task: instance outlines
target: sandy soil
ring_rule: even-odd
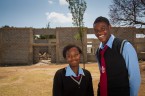
[[[31,66],[24,66],[6,67],[0,67],[0,96],[52,96],[52,91],[53,77],[55,73],[57,70],[66,66],[67,66],[67,64],[57,65],[53,64],[49,64],[49,66],[46,62],[42,62]],[[95,95],[96,96],[97,85],[99,80],[99,76],[100,76],[97,64],[93,63],[92,63],[84,65],[86,66],[84,67],[91,72],[93,80],[94,91]],[[138,96],[145,96],[145,62],[141,62],[140,65],[141,74],[142,78],[141,84]],[[82,68],[83,66],[83,64],[79,64],[81,65]]]

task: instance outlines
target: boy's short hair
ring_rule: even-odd
[[[78,50],[80,54],[82,54],[82,50],[77,46],[72,44],[68,44],[70,45],[65,46],[63,50],[63,57],[66,58],[66,55],[67,51],[74,47],[78,49],[76,50]]]
[[[111,25],[110,24],[109,20],[105,17],[99,16],[101,17],[96,18],[96,19],[93,24],[93,26],[97,23],[101,22],[105,22],[107,25]]]

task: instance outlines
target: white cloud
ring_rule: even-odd
[[[62,24],[68,23],[72,23],[72,15],[69,13],[65,14],[67,15],[61,13],[53,12],[49,13],[46,13],[47,17],[47,20],[51,21],[50,22]]]
[[[51,4],[54,2],[50,0],[48,0],[48,1],[48,3]]]
[[[59,0],[60,5],[68,5],[68,4],[66,0]]]

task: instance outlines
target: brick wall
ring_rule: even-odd
[[[74,27],[65,27],[61,28],[42,29],[24,28],[0,28],[0,65],[10,65],[21,64],[19,65],[26,64],[32,64],[36,60],[38,63],[36,51],[39,51],[37,47],[48,47],[48,52],[52,55],[51,59],[52,59],[51,63],[62,63],[66,62],[63,57],[62,55],[62,51],[65,46],[69,44],[75,44],[82,48],[80,40],[76,40],[75,37],[75,36],[78,32],[78,28]],[[121,38],[126,39],[132,43],[136,50],[138,54],[139,59],[141,58],[145,59],[145,38],[135,38],[136,34],[145,34],[145,29],[137,29],[132,27],[128,28],[122,27],[123,28],[117,27],[113,27],[111,31],[116,37],[120,37]],[[84,38],[83,39],[83,52],[85,57],[85,62],[95,61],[95,53],[94,55],[95,50],[98,46],[99,45],[99,41],[97,39],[93,41],[92,45],[94,50],[92,55],[90,57],[90,54],[87,55],[87,34],[94,34],[93,29],[91,28],[86,28],[83,34]],[[33,37],[35,35],[41,35],[39,34],[48,35],[55,35],[56,37],[56,39],[52,41],[50,40],[43,42],[43,40],[39,41],[35,41]],[[34,50],[36,46],[36,50],[34,52]],[[82,59],[81,57],[81,61],[82,63]],[[54,43],[49,43],[52,42]]]
[[[4,65],[2,64],[6,65],[9,64],[7,65],[20,64],[27,64],[29,63],[29,59],[30,55],[29,57],[30,53],[29,55],[30,39],[30,29],[28,28],[11,28],[5,29],[6,28],[2,29],[1,28],[0,32],[2,36],[1,37],[1,65]]]

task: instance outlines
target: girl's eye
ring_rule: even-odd
[[[76,54],[77,57],[79,54]]]

